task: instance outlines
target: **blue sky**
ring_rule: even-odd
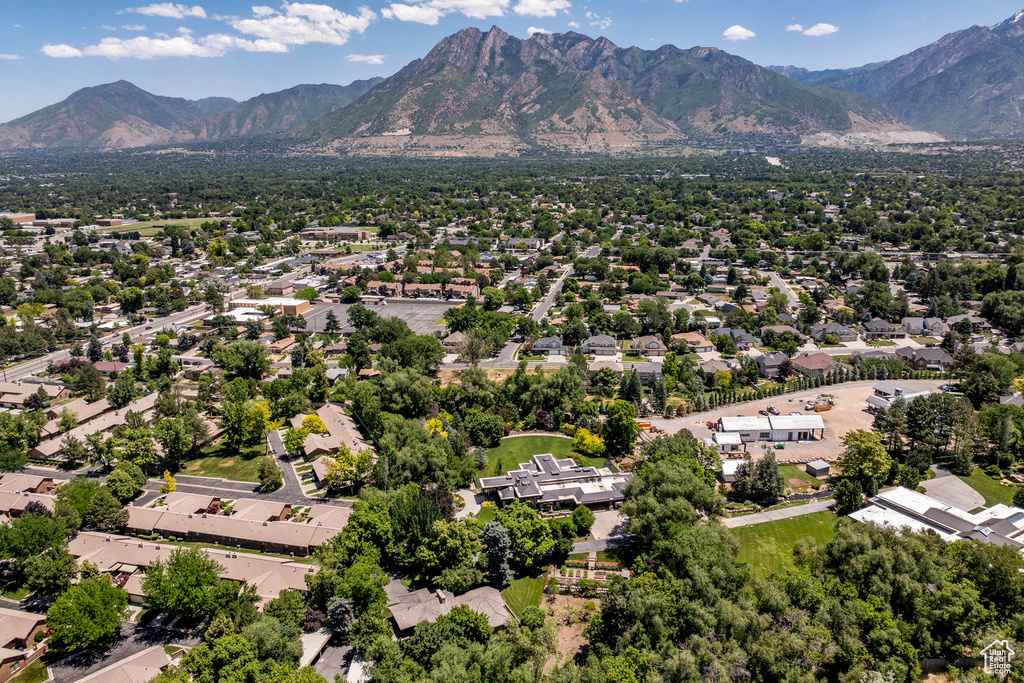
[[[618,45],[652,48],[668,43],[681,47],[715,46],[759,64],[793,64],[813,69],[848,67],[899,56],[957,29],[1000,22],[1024,7],[1024,0],[987,0],[983,3],[946,0],[862,0],[853,3],[830,0],[473,0],[314,0],[259,3],[226,0],[144,3],[127,0],[4,0],[0,23],[0,121],[6,121],[59,101],[78,88],[124,79],[157,94],[191,98],[219,95],[242,99],[304,83],[348,83],[355,79],[390,75],[415,58],[423,56],[438,40],[470,25],[486,30],[493,24],[523,39],[536,30],[604,35]]]

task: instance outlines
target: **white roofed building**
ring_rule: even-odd
[[[747,416],[723,417],[718,420],[718,434],[737,434],[743,443],[762,441],[809,441],[823,439],[825,426],[821,415],[799,415],[760,417]]]

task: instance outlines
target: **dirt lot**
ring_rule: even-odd
[[[545,664],[545,673],[575,657],[586,643],[583,633],[591,615],[596,614],[600,608],[600,600],[558,594],[547,596],[540,607],[547,612],[556,632],[556,654]]]
[[[780,460],[816,458],[835,460],[842,451],[840,440],[847,432],[857,429],[871,429],[873,417],[867,410],[866,398],[872,394],[876,381],[862,381],[805,391],[751,402],[669,420],[656,418],[651,419],[652,425],[672,434],[684,428],[689,429],[697,438],[704,439],[713,433],[705,424],[709,421],[715,421],[724,416],[757,416],[759,411],[773,405],[785,416],[791,411],[809,415],[814,413],[803,410],[808,400],[823,394],[834,395],[835,407],[831,410],[819,413],[825,425],[824,440],[808,442],[787,442],[784,449],[775,453]],[[941,380],[903,380],[899,385],[918,390],[925,389],[936,391],[945,382]],[[748,450],[756,455],[761,452],[760,443],[748,444]]]

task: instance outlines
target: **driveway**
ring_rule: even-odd
[[[725,518],[721,521],[724,527],[734,528],[781,520],[819,512],[830,509],[834,501],[829,499],[827,500],[815,501],[805,504],[737,517]]]
[[[611,538],[626,536],[629,519],[616,510],[595,512],[595,522],[590,531],[595,540],[605,540]]]
[[[462,510],[456,512],[455,517],[458,519],[466,518],[479,512],[481,508],[481,504],[484,499],[484,494],[475,493],[469,489],[462,489],[455,492],[465,500],[466,504]]]
[[[933,464],[931,469],[937,474],[934,479],[921,482],[921,486],[925,489],[928,495],[948,505],[968,512],[977,508],[985,506],[986,502],[984,497],[944,467]]]

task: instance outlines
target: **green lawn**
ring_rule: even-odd
[[[969,477],[959,477],[985,498],[986,507],[1001,503],[1008,505],[1012,505],[1013,496],[1017,488],[1004,485],[988,476],[979,468],[975,468]]]
[[[645,358],[637,354],[627,353],[623,355],[622,363],[628,363],[630,362],[635,363],[639,363],[646,362]]]
[[[867,341],[868,345],[875,347],[884,347],[897,346],[896,342],[889,340],[874,340],[868,342]]]
[[[15,600],[19,601],[26,597],[30,592],[29,588],[22,586],[11,586],[3,589],[0,593],[3,597],[11,600]]]
[[[543,576],[536,577],[526,577],[518,579],[512,581],[508,588],[501,592],[502,596],[509,608],[516,617],[521,619],[525,609],[530,606],[539,607],[542,599],[545,585],[545,580]]]
[[[163,648],[166,654],[172,655],[182,649],[181,646],[168,644],[169,645],[163,645]]]
[[[927,345],[928,344],[940,344],[942,340],[931,337],[921,336],[913,336],[912,339],[916,342]]]
[[[241,451],[230,448],[222,441],[205,450],[201,458],[183,463],[179,473],[186,475],[212,477],[218,477],[236,481],[253,482],[258,482],[257,469],[259,459],[265,452],[265,447],[261,445],[247,447]]]
[[[794,465],[780,465],[779,468],[781,473],[788,482],[789,479],[796,478],[813,485],[822,483],[814,477],[810,475],[801,467]]]
[[[198,227],[204,222],[212,221],[219,222],[221,218],[183,218],[179,219],[165,219],[146,221],[110,228],[103,232],[122,233],[138,231],[143,235],[153,235],[165,226],[179,226]]]
[[[797,541],[807,537],[813,537],[819,544],[827,542],[834,535],[836,516],[828,510],[792,518],[730,529],[740,544],[738,558],[752,566],[757,573],[776,572],[793,567],[793,547]]]
[[[42,658],[40,658],[30,664],[14,678],[10,679],[10,683],[41,683],[49,678],[46,665]]]
[[[481,476],[498,476],[516,468],[517,465],[530,461],[537,454],[550,453],[559,458],[566,457],[573,448],[573,439],[550,436],[523,436],[503,439],[499,446],[488,451],[488,463]],[[585,465],[602,466],[606,460],[602,458],[587,458]]]
[[[484,507],[472,518],[484,524],[490,521],[496,520],[497,511],[497,507]]]

